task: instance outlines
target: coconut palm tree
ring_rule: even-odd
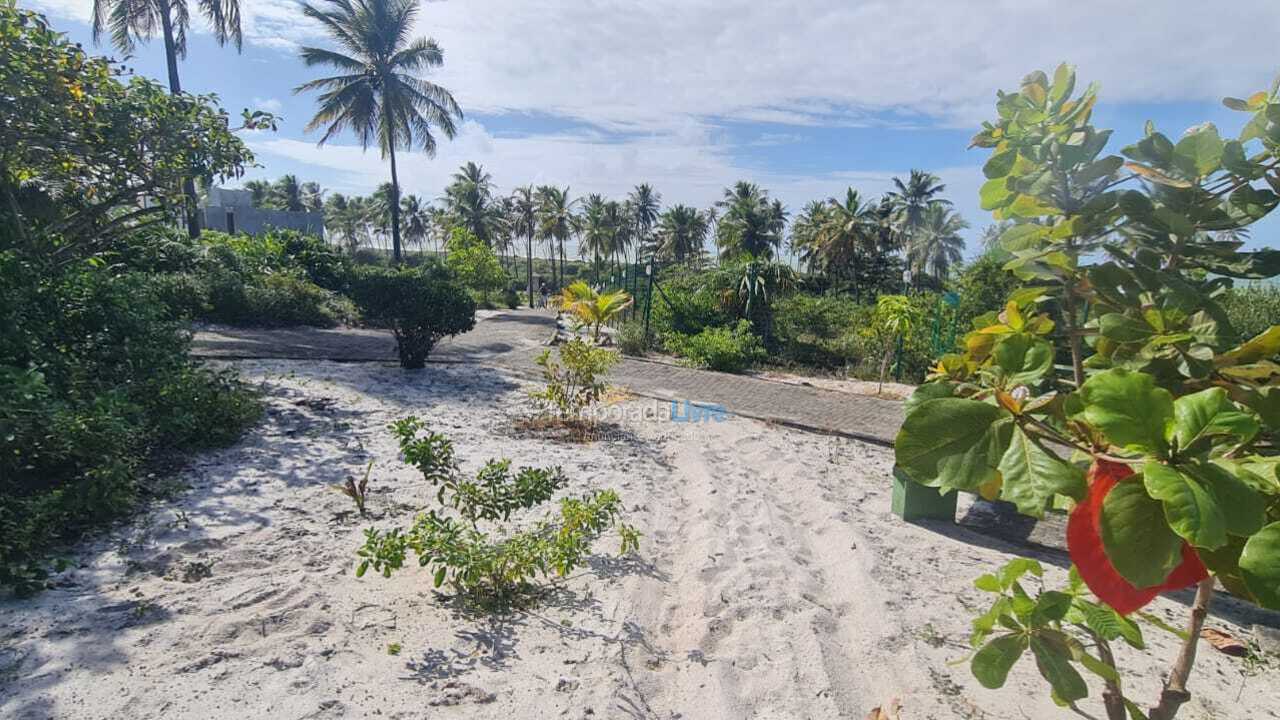
[[[469,161],[453,174],[451,184],[446,188],[445,195],[446,208],[452,215],[457,225],[464,228],[491,247],[499,233],[502,217],[500,204],[495,200],[493,192],[494,187],[490,174],[484,171],[483,167]]]
[[[244,183],[244,189],[249,192],[251,206],[257,208],[267,207],[269,201],[269,197],[271,190],[271,183],[264,180],[251,180]]]
[[[339,193],[334,193],[325,201],[324,214],[324,221],[326,229],[332,233],[340,243],[345,245],[353,255],[358,240],[358,214],[352,211],[352,207],[347,197]]]
[[[576,231],[576,222],[573,211],[576,201],[570,200],[568,186],[562,189],[552,186],[542,186],[537,189],[538,205],[538,237],[550,245],[552,258],[553,285],[559,286],[564,280],[564,265],[565,261],[564,242]],[[555,258],[557,246],[559,250],[559,284],[555,280]]]
[[[591,329],[592,342],[599,343],[601,327],[631,305],[634,299],[623,290],[602,293],[589,286],[583,281],[579,280],[565,288],[555,299],[556,306],[564,310]]]
[[[538,231],[537,203],[532,186],[517,187],[511,198],[510,228],[513,236],[525,238],[526,244],[526,257],[527,285],[530,308],[534,307],[534,294],[532,276],[532,248],[533,240]]]
[[[656,258],[695,265],[700,262],[710,227],[708,218],[694,207],[678,204],[663,212],[659,217],[656,232]]]
[[[819,236],[824,226],[828,222],[829,206],[825,201],[813,200],[806,204],[792,224],[789,241],[790,249],[809,272],[822,272],[824,268]]]
[[[951,267],[961,261],[965,242],[959,233],[969,227],[968,223],[943,203],[934,203],[926,207],[920,224],[911,238],[908,247],[908,262],[915,272],[923,273],[929,272],[940,282],[944,280]]]
[[[303,187],[296,176],[291,174],[287,174],[280,177],[272,186],[268,196],[268,201],[271,206],[285,211],[299,212],[305,209],[304,204]]]
[[[722,255],[733,257],[748,255],[758,259],[771,259],[781,244],[786,218],[786,211],[780,202],[769,198],[768,193],[753,183],[739,181],[732,187],[725,189],[723,199],[715,204],[723,211],[716,229],[716,239]]]
[[[910,235],[912,230],[920,226],[923,221],[925,211],[933,203],[951,204],[939,196],[946,187],[935,174],[924,171],[912,169],[906,182],[896,177],[892,180],[894,189],[887,194],[894,209],[899,229],[904,235]]]
[[[408,194],[401,198],[401,211],[404,239],[406,244],[418,246],[421,252],[430,233],[430,216],[427,211],[427,207],[417,195]]]
[[[463,113],[447,89],[416,76],[420,72],[443,64],[443,53],[435,41],[427,38],[409,39],[419,7],[417,0],[316,0],[316,4],[302,4],[303,14],[320,24],[343,51],[305,47],[299,52],[306,65],[335,67],[339,74],[310,81],[295,88],[294,93],[319,91],[319,110],[305,128],[308,132],[324,127],[320,145],[346,130],[351,130],[366,150],[374,141],[390,164],[390,188],[389,203],[394,262],[401,262],[399,186],[396,161],[397,148],[410,150],[416,145],[432,157],[437,146],[435,131],[452,140],[457,131],[455,122],[461,119]]]
[[[657,192],[647,183],[643,183],[634,187],[627,197],[628,214],[631,219],[631,236],[635,240],[637,259],[644,250],[652,253],[650,233],[657,222],[661,206],[661,194]]]
[[[600,194],[593,193],[586,196],[583,202],[579,222],[581,232],[579,254],[591,259],[595,282],[599,285],[599,271],[602,256],[608,257],[613,249],[612,231],[606,219],[606,205],[608,204]]]
[[[182,92],[178,69],[178,59],[187,57],[186,35],[191,21],[188,0],[93,0],[92,35],[94,42],[98,42],[104,30],[109,31],[112,45],[123,54],[132,55],[138,42],[147,43],[158,31],[163,38],[170,93],[177,94]],[[234,44],[238,53],[242,48],[242,37],[239,0],[199,0],[199,9],[206,19],[216,42],[223,47],[228,41]],[[183,190],[188,200],[187,217],[188,231],[191,237],[197,237],[200,231],[199,221],[195,211],[197,200],[194,181],[190,179],[183,182]]]

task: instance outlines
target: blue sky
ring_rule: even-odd
[[[977,234],[991,219],[976,203],[985,151],[965,149],[975,129],[992,111],[996,89],[1014,89],[1025,72],[1067,61],[1077,65],[1081,81],[1098,81],[1103,88],[1095,124],[1116,129],[1112,151],[1139,135],[1147,118],[1172,137],[1200,122],[1213,121],[1227,134],[1238,133],[1243,117],[1220,106],[1222,95],[1244,96],[1267,86],[1280,67],[1273,45],[1280,27],[1280,3],[1266,0],[1213,4],[1196,1],[915,0],[908,11],[901,3],[844,0],[762,3],[751,0],[653,0],[644,4],[616,1],[436,0],[422,3],[418,32],[435,38],[445,51],[445,66],[430,78],[452,90],[467,115],[460,134],[432,159],[416,153],[400,163],[405,191],[436,198],[457,166],[470,159],[485,165],[502,191],[531,182],[569,185],[574,193],[597,192],[620,198],[637,182],[653,183],[666,203],[711,204],[736,179],[755,180],[796,212],[807,200],[841,194],[848,185],[876,197],[912,167],[935,171],[948,185],[947,194]],[[244,0],[244,53],[215,45],[198,19],[180,70],[186,91],[217,93],[233,115],[245,106],[271,110],[285,118],[278,132],[247,135],[260,164],[247,178],[293,173],[339,192],[368,193],[387,176],[377,152],[364,153],[346,137],[321,148],[302,130],[314,107],[312,97],[292,95],[291,88],[314,76],[296,59],[298,45],[326,43],[289,0]],[[92,45],[88,22],[93,0],[22,0],[50,17],[75,40]],[[142,74],[164,77],[161,44],[142,45],[128,64]],[[1258,224],[1251,245],[1273,247],[1280,220]]]

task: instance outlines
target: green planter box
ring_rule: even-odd
[[[939,519],[954,522],[957,507],[958,493],[953,491],[942,496],[937,488],[926,487],[915,482],[906,476],[899,468],[895,467],[893,471],[892,512],[904,520],[911,521],[922,519]]]

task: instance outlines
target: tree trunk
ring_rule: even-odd
[[[527,239],[527,279],[529,303],[530,308],[534,308],[534,291],[532,279],[532,243],[533,239],[531,234]]]
[[[163,2],[160,8],[160,12],[170,92],[175,95],[182,93],[178,70],[176,50],[171,15],[171,5],[167,2]],[[194,182],[191,178],[185,178],[183,182],[183,192],[186,197],[187,206],[185,210],[188,233],[191,238],[197,238],[200,234],[200,226],[197,211],[197,199]]]
[[[1202,629],[1214,591],[1214,576],[1209,576],[1200,582],[1197,588],[1186,637],[1160,697],[1158,704],[1150,710],[1149,720],[1172,720],[1182,705],[1192,697],[1185,687],[1194,663]]]
[[[561,285],[565,285],[565,251],[563,237],[559,239],[560,263],[560,275]]]
[[[399,194],[394,135],[388,132],[388,145],[391,175],[391,197],[389,201],[392,228],[393,262],[397,266],[401,264],[400,210],[399,205]]]

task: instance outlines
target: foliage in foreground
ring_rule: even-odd
[[[1280,464],[1276,444],[1280,417],[1280,325],[1243,337],[1218,302],[1234,278],[1263,279],[1280,275],[1280,251],[1241,252],[1239,241],[1213,234],[1241,229],[1268,215],[1280,202],[1280,83],[1245,100],[1227,99],[1225,104],[1250,116],[1239,138],[1223,138],[1212,123],[1191,128],[1176,143],[1148,124],[1143,138],[1117,155],[1101,155],[1111,134],[1090,125],[1096,87],[1073,99],[1075,73],[1065,64],[1053,76],[1031,73],[1016,93],[1000,93],[997,121],[986,123],[973,144],[995,150],[984,167],[983,206],[1010,223],[1000,238],[1009,270],[1029,286],[1013,293],[1001,311],[978,317],[961,353],[943,355],[930,378],[908,402],[908,415],[896,442],[897,462],[917,483],[1007,500],[1024,513],[1038,517],[1057,494],[1074,499],[1066,540],[1078,577],[1098,599],[1122,616],[1137,611],[1162,591],[1198,585],[1185,640],[1160,696],[1145,714],[1125,696],[1106,632],[1092,632],[1093,658],[1062,637],[1057,626],[1073,603],[1056,593],[1024,598],[1009,582],[980,579],[980,588],[1014,593],[998,620],[1007,631],[987,641],[975,657],[974,673],[989,687],[1002,685],[1006,669],[1029,646],[1058,703],[1071,706],[1089,695],[1072,662],[1103,678],[1103,703],[1110,720],[1144,717],[1169,720],[1190,697],[1186,686],[1216,579],[1236,596],[1266,608],[1280,608]],[[1075,450],[1073,459],[1061,458],[1054,445]]]
[[[552,358],[550,349],[544,351],[534,360],[542,369],[546,386],[529,394],[561,420],[580,420],[584,412],[599,401],[609,389],[603,377],[620,359],[617,353],[607,349],[597,347],[579,338],[573,338],[557,347],[558,361]]]
[[[475,324],[476,303],[464,289],[427,271],[416,268],[387,269],[365,268],[353,282],[353,294],[366,320],[389,327],[395,336],[401,366],[407,369],[419,369],[425,366],[426,359],[438,340],[471,330]]]
[[[458,467],[452,442],[446,436],[432,432],[413,416],[392,423],[405,462],[416,467],[437,491],[438,508],[420,514],[410,528],[368,529],[356,573],[359,578],[371,569],[387,577],[402,568],[411,550],[421,566],[431,571],[435,588],[447,585],[456,593],[482,602],[504,604],[533,589],[536,578],[565,577],[589,557],[594,539],[613,527],[621,537],[621,555],[638,550],[639,532],[620,520],[621,500],[614,490],[601,490],[560,500],[558,511],[530,524],[515,526],[513,515],[547,503],[568,483],[560,469],[523,467],[513,472],[510,460],[490,460],[469,480]]]
[[[177,452],[229,442],[260,414],[257,399],[230,375],[206,370],[187,356],[188,336],[170,320],[172,312],[153,276],[169,269],[175,247],[154,231],[180,217],[185,200],[180,182],[188,177],[236,178],[253,156],[228,128],[228,118],[210,97],[171,96],[150,80],[124,78],[121,67],[86,53],[51,29],[42,17],[0,1],[0,328],[0,519],[0,584],[24,593],[44,587],[49,558],[59,545],[131,508],[150,491],[146,472]]]

